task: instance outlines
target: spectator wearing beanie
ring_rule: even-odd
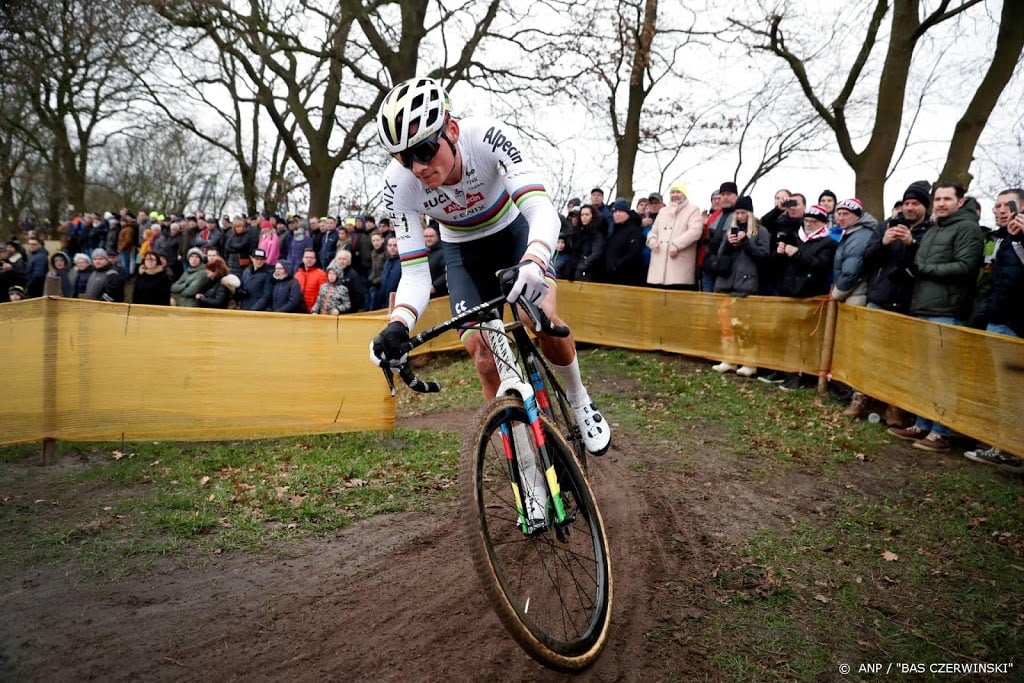
[[[835,300],[853,305],[867,305],[867,285],[865,267],[865,259],[869,257],[877,221],[871,214],[864,212],[862,202],[858,199],[852,198],[841,201],[837,205],[835,215],[837,224],[844,229],[836,253],[833,266],[833,284],[831,297]]]
[[[929,218],[931,200],[929,183],[925,181],[916,181],[907,188],[903,196],[901,214],[887,221],[885,228],[876,232],[866,263],[867,281],[867,306],[904,314],[908,313],[913,287],[913,280],[909,272],[922,237],[933,225]]]
[[[686,195],[686,186],[680,181],[676,181],[669,189],[669,204],[659,210],[647,238],[647,244],[651,253],[647,274],[647,285],[671,289],[697,290],[696,260],[698,243],[703,232],[703,219],[700,208],[690,203]]]

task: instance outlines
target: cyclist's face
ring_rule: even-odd
[[[444,129],[444,135],[439,139],[440,144],[434,157],[428,163],[424,164],[414,160],[410,169],[425,187],[429,189],[435,189],[443,184],[450,184],[457,181],[456,173],[456,161],[455,148],[458,138],[458,127],[455,121],[449,120]]]

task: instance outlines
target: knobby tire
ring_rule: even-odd
[[[527,653],[545,666],[564,671],[580,671],[594,662],[607,641],[612,607],[612,577],[606,532],[589,483],[561,433],[546,418],[542,418],[548,450],[560,484],[567,513],[576,517],[565,529],[550,528],[528,536],[520,529],[508,466],[500,441],[501,423],[529,422],[520,398],[508,396],[494,399],[481,408],[463,446],[460,475],[460,497],[465,510],[465,531],[473,562],[489,601],[510,634]],[[536,451],[533,437],[529,438],[529,449]]]

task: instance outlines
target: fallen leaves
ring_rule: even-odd
[[[887,550],[881,553],[881,557],[888,562],[895,562],[899,560],[899,556],[897,554]]]

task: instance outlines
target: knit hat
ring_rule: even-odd
[[[829,218],[828,211],[823,206],[816,204],[806,209],[804,216],[807,218],[811,218],[823,222],[828,222]]]
[[[91,253],[91,259],[102,258],[108,258],[108,255],[105,249],[101,248],[95,248]]]
[[[727,181],[721,184],[719,190],[720,193],[727,193],[738,194],[738,188],[735,182]]]
[[[908,186],[903,196],[902,200],[913,199],[919,201],[927,210],[930,206],[931,197],[930,194],[930,183],[925,180],[920,180],[912,183]]]
[[[81,253],[76,253],[72,260],[74,263],[83,262],[87,263],[91,265],[91,260],[87,254]]]
[[[744,210],[749,212],[753,211],[752,197],[744,195],[738,198],[734,207],[735,210]]]
[[[676,180],[670,187],[670,192],[675,191],[681,192],[684,196],[688,196],[688,189],[686,183],[681,180]]]
[[[259,227],[262,229],[269,229],[273,228],[273,223],[269,220],[264,220],[260,222]]]
[[[837,203],[836,210],[845,209],[860,217],[863,213],[863,204],[858,198],[850,198]]]
[[[832,201],[837,203],[838,199],[835,193],[828,189],[824,190],[819,196],[818,201],[821,202],[822,198],[827,197],[831,197]]]
[[[17,295],[21,297],[21,298],[25,298],[26,291],[24,287],[19,285],[13,285],[8,290],[8,295]]]
[[[664,203],[663,197],[660,193],[656,192],[652,192],[648,197],[648,202],[657,202]]]
[[[191,247],[187,253],[187,258],[194,254],[199,256],[202,259],[204,255],[201,249],[197,247]]]
[[[622,211],[629,212],[631,208],[629,201],[623,198],[618,198],[612,205],[612,211]]]

